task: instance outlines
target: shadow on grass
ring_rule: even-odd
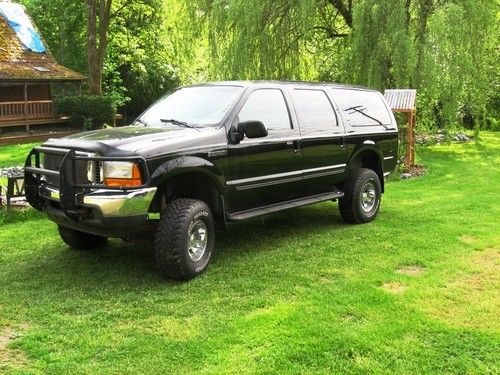
[[[7,279],[16,282],[22,282],[25,289],[31,284],[36,284],[35,289],[67,294],[67,290],[75,290],[80,293],[101,290],[145,289],[181,286],[183,283],[161,279],[155,268],[152,244],[125,243],[117,239],[112,239],[106,248],[91,251],[81,252],[72,250],[57,237],[46,246],[36,248],[36,258],[14,264],[9,267]],[[347,227],[342,221],[336,204],[324,203],[323,204],[295,209],[244,222],[230,223],[227,231],[217,231],[216,247],[212,263],[216,264],[236,262],[240,262],[242,256],[258,257],[261,252],[276,252],[276,257],[288,243],[292,244],[304,240],[304,236],[312,236],[319,235],[323,232],[340,231]],[[212,268],[209,266],[204,283],[209,283]],[[216,274],[224,271],[219,269]]]

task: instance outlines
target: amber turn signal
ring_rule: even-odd
[[[136,163],[131,163],[131,169],[130,178],[105,177],[105,185],[112,187],[135,187],[143,185],[141,174],[139,167]]]

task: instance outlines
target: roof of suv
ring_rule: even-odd
[[[335,83],[318,82],[306,81],[282,80],[281,81],[275,80],[235,80],[233,81],[217,81],[198,84],[188,85],[191,86],[215,86],[230,85],[247,87],[253,85],[268,84],[272,84],[309,86],[329,86],[333,88],[339,88],[360,90],[373,91],[378,91],[372,89],[360,86],[350,85]]]

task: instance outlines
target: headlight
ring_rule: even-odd
[[[104,184],[110,186],[126,187],[131,186],[142,186],[142,180],[140,171],[139,167],[136,163],[123,161],[105,161],[103,164],[103,174]]]

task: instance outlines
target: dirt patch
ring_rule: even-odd
[[[26,329],[28,325],[23,325],[18,328],[8,327],[0,328],[0,370],[3,369],[24,367],[28,362],[27,358],[21,350],[13,349],[9,347],[10,343],[22,336],[22,330]]]
[[[417,265],[407,265],[405,266],[401,266],[400,268],[396,269],[395,273],[410,276],[417,276],[423,273],[425,269],[421,266]]]
[[[387,292],[394,294],[399,294],[404,292],[407,288],[407,286],[402,283],[398,282],[386,282],[381,285],[380,288]]]
[[[472,244],[476,242],[477,240],[477,238],[473,236],[465,235],[463,235],[459,237],[459,240],[464,243],[468,244]]]
[[[500,300],[499,296],[500,284],[500,249],[491,247],[484,250],[474,252],[467,262],[467,267],[466,271],[448,281],[445,287],[432,291],[424,306],[426,311],[432,316],[453,326],[484,330],[498,333],[500,329],[500,322],[497,317],[500,310]]]

